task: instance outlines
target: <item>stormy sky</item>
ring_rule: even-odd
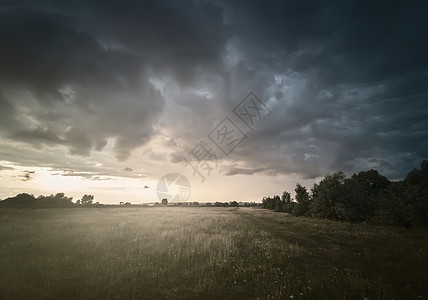
[[[114,203],[126,200],[134,203],[158,201],[156,191],[158,180],[170,172],[182,173],[192,185],[191,201],[260,201],[262,196],[293,189],[296,182],[310,185],[328,173],[342,170],[347,174],[375,168],[390,179],[400,179],[427,157],[428,151],[428,5],[423,1],[215,1],[123,1],[96,0],[50,1],[0,0],[0,199],[21,192],[40,194],[63,192],[77,198],[86,193],[94,194],[97,202]],[[221,136],[222,128],[239,135]],[[253,117],[243,114],[245,108]]]

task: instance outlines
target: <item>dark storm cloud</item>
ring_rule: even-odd
[[[428,153],[428,84],[428,25],[423,13],[428,5],[422,1],[327,2],[311,1],[276,1],[266,5],[256,1],[249,3],[242,1],[231,4],[224,2],[225,11],[241,50],[241,55],[248,69],[254,71],[259,85],[264,86],[261,90],[261,95],[274,111],[274,115],[263,123],[247,142],[234,152],[234,159],[246,160],[249,168],[258,168],[261,164],[268,169],[288,173],[295,173],[305,178],[315,177],[338,169],[353,172],[373,167],[379,169],[392,178],[399,178],[418,164]],[[268,76],[263,76],[261,69],[263,73],[281,75],[280,83],[274,81]]]
[[[0,78],[3,89],[28,89],[39,103],[14,103],[15,107],[8,108],[17,127],[6,123],[12,132],[6,137],[34,144],[43,143],[48,145],[57,144],[69,145],[71,154],[88,155],[92,148],[102,149],[106,136],[121,136],[117,147],[118,157],[126,157],[128,149],[139,143],[150,134],[150,129],[129,135],[126,127],[118,127],[114,131],[102,125],[107,122],[115,122],[115,117],[103,112],[117,109],[109,105],[109,96],[114,91],[117,100],[140,111],[135,116],[145,120],[146,114],[159,112],[162,100],[153,93],[153,98],[143,99],[142,91],[138,91],[136,81],[142,78],[138,74],[139,61],[126,54],[104,51],[94,38],[87,33],[77,32],[76,29],[66,27],[59,20],[61,16],[48,14],[21,7],[2,13],[6,16],[0,20],[0,38],[4,44],[0,51]],[[34,128],[29,128],[18,119],[17,112],[20,104],[29,110],[29,115],[36,120]],[[73,110],[62,107],[58,108],[63,103],[76,106]],[[124,77],[129,86],[121,87],[120,76]],[[136,126],[135,119],[131,119],[127,126]],[[142,127],[151,125],[143,121],[139,123]],[[145,84],[145,93],[151,88],[149,84]],[[10,104],[13,100],[5,100]],[[34,113],[30,110],[39,111]]]
[[[229,5],[231,22],[241,40],[247,43],[255,44],[250,52],[275,68],[281,68],[285,65],[290,66],[297,71],[313,71],[319,73],[319,79],[325,84],[333,84],[349,82],[370,83],[380,81],[384,82],[395,78],[400,80],[409,81],[409,77],[403,77],[403,73],[416,73],[410,82],[422,78],[417,76],[425,74],[428,59],[426,54],[428,30],[424,13],[428,5],[422,1],[370,1],[323,2],[312,0],[303,1],[272,1],[269,6],[261,2],[236,1]],[[261,55],[259,50],[271,50]]]
[[[65,146],[71,154],[87,156],[93,151],[102,151],[110,139],[114,139],[116,157],[124,161],[134,149],[147,143],[165,127],[171,137],[165,144],[174,163],[182,162],[184,154],[239,102],[249,90],[254,90],[274,112],[230,157],[239,163],[221,173],[228,175],[264,173],[269,174],[292,173],[305,178],[313,178],[335,170],[356,171],[373,167],[396,179],[417,165],[428,154],[428,111],[427,107],[428,84],[428,26],[424,13],[428,6],[422,1],[370,1],[323,2],[307,0],[299,1],[130,1],[1,1],[0,6],[0,132],[2,138],[27,143],[36,147]],[[166,117],[159,123],[162,114]]]
[[[203,70],[215,68],[224,36],[215,29],[221,26],[221,12],[219,8],[207,3],[195,5],[190,3],[185,7],[173,3],[126,1],[122,3],[111,1],[74,2],[24,1],[11,7],[10,2],[2,2],[0,24],[0,78],[1,88],[10,94],[12,89],[30,92],[25,96],[35,98],[37,102],[16,101],[16,96],[1,96],[2,111],[10,120],[4,121],[3,130],[7,131],[4,137],[36,145],[40,144],[49,145],[58,144],[67,146],[72,154],[89,155],[92,150],[102,150],[109,138],[114,138],[117,157],[122,160],[128,157],[131,150],[148,142],[154,133],[153,125],[163,108],[165,101],[151,82],[151,74],[171,73],[181,84],[190,84],[195,76]],[[25,124],[19,118],[18,113],[22,107],[33,124]]]
[[[19,140],[31,143],[34,145],[36,145],[40,143],[51,144],[58,144],[63,142],[63,140],[61,139],[56,135],[48,130],[43,130],[39,128],[38,129],[32,130],[22,131],[18,131],[9,136],[11,138],[15,140]]]

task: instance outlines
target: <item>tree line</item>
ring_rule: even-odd
[[[93,205],[94,196],[85,194],[82,198],[73,203],[73,197],[68,197],[63,193],[59,193],[46,196],[41,195],[37,197],[31,194],[25,193],[21,193],[13,197],[10,197],[1,201],[0,202],[0,207],[19,208],[61,208],[83,206]]]
[[[276,211],[289,213],[298,216],[321,218],[339,221],[356,222],[367,222],[386,225],[397,225],[409,228],[420,227],[428,228],[428,161],[424,160],[421,164],[421,169],[414,169],[401,182],[390,181],[375,170],[363,171],[348,177],[342,172],[338,172],[325,176],[319,183],[315,183],[309,191],[304,186],[297,184],[295,190],[295,198],[291,199],[291,194],[285,190],[281,196],[266,197],[262,198],[262,207]]]
[[[105,204],[101,204],[98,202],[94,202],[94,196],[85,194],[82,198],[73,202],[73,197],[68,197],[63,193],[59,193],[46,196],[41,195],[37,197],[31,194],[25,193],[21,193],[17,195],[3,200],[0,199],[0,208],[60,208],[83,207],[127,207],[133,205],[131,202],[119,202],[119,205]],[[166,198],[160,202],[156,202],[153,206],[176,206],[197,207],[201,206],[208,207],[258,207],[260,203],[237,202],[237,201],[208,203],[190,202],[181,202],[169,204]],[[135,205],[138,206],[149,206],[149,204],[144,204],[142,205]]]

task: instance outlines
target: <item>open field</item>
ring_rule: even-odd
[[[0,299],[294,299],[415,299],[428,297],[428,289],[425,285],[428,280],[428,231],[349,224],[295,217],[259,209],[201,208],[105,208],[14,210],[0,210]]]

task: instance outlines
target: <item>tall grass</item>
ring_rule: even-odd
[[[427,231],[357,225],[296,217],[257,209],[193,208],[158,208],[0,210],[0,298],[5,299],[362,299],[414,299],[427,296],[427,254],[428,242]]]

